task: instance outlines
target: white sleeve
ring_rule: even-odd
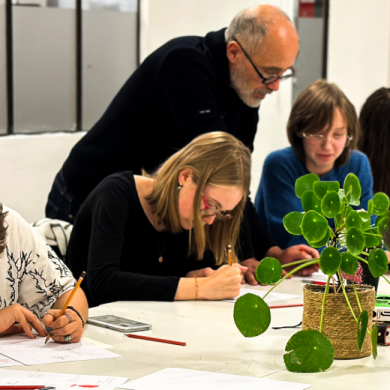
[[[7,236],[7,249],[0,258],[0,285],[0,303],[2,307],[18,302],[42,319],[45,312],[50,309],[61,295],[75,286],[75,280],[71,272],[46,243],[42,237],[15,211],[4,207],[4,211],[8,211],[5,221],[8,225]]]

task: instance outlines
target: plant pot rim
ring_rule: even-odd
[[[306,284],[303,286],[303,290],[308,290],[314,293],[324,294],[326,286],[319,285],[313,284]],[[375,290],[375,287],[370,285],[359,284],[355,284],[356,291],[359,292],[366,292],[370,291]],[[354,293],[354,291],[352,285],[345,285],[344,288],[348,294],[350,293]],[[329,295],[329,293],[333,294],[334,292],[333,286],[329,286],[328,293]],[[338,294],[343,294],[342,290],[337,293]],[[337,285],[338,289],[339,285]]]

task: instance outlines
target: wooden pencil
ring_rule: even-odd
[[[229,266],[232,266],[233,262],[232,260],[231,245],[228,245],[228,252]]]
[[[301,307],[305,305],[302,303],[299,304],[293,304],[277,305],[269,306],[270,309],[282,308],[297,307]]]
[[[76,284],[67,300],[64,305],[58,317],[57,318],[61,317],[65,312],[68,306],[76,292],[84,278],[87,272],[83,271]],[[45,340],[45,345],[50,338],[50,335],[48,334]]]
[[[184,342],[175,341],[171,340],[157,338],[145,336],[138,335],[132,334],[126,334],[124,335],[130,338],[139,339],[145,340],[158,342],[176,345],[182,346],[186,346],[186,343]]]

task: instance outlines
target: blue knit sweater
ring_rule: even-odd
[[[300,177],[309,173],[304,164],[296,155],[291,146],[287,148],[273,152],[266,159],[263,168],[260,184],[256,195],[255,206],[261,220],[270,233],[272,237],[279,246],[284,249],[292,245],[307,243],[303,236],[296,236],[292,235],[286,231],[283,225],[283,217],[287,214],[293,211],[303,211],[301,200],[295,194],[295,181]],[[365,154],[354,150],[349,161],[344,167],[335,167],[327,174],[320,178],[324,181],[339,181],[342,189],[344,180],[348,173],[354,173],[359,179],[361,184],[362,192],[359,209],[362,208],[367,209],[368,200],[372,198],[373,181],[370,167],[368,159]]]

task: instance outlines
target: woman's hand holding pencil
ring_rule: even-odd
[[[82,291],[78,289],[86,273],[83,272],[75,286],[71,292],[63,294],[56,303],[57,304],[63,305],[62,309],[52,309],[45,313],[43,320],[45,326],[48,333],[45,343],[52,337],[54,341],[63,343],[76,342],[80,341],[83,331],[84,325],[84,321],[78,310],[72,306],[69,306],[76,293],[84,295]],[[77,297],[73,300],[77,301]],[[65,303],[62,302],[66,299]]]
[[[218,300],[233,298],[239,294],[241,286],[242,273],[246,272],[247,268],[236,263],[231,266],[225,265],[216,270],[211,276],[204,278],[199,278],[198,283],[199,299]]]

